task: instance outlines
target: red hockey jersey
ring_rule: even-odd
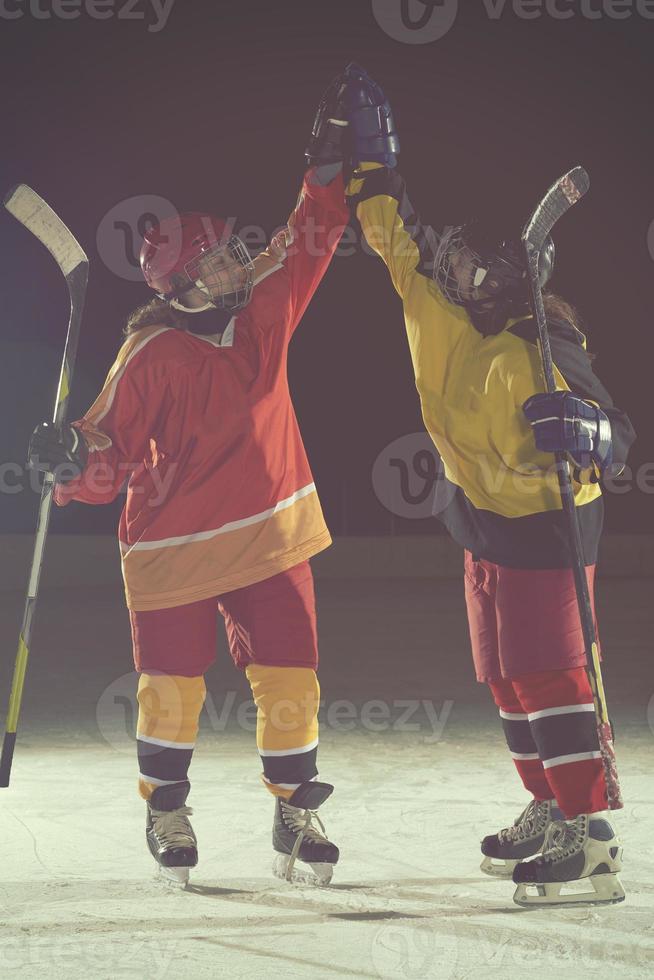
[[[288,225],[255,260],[255,286],[250,304],[234,316],[222,335],[203,336],[161,325],[142,328],[125,341],[99,396],[78,424],[90,448],[89,460],[79,480],[56,487],[55,500],[61,506],[73,499],[93,504],[111,502],[128,479],[126,504],[120,517],[119,538],[128,607],[137,611],[170,607],[218,595],[270,577],[318,553],[331,544],[289,393],[286,363],[289,340],[328,266],[348,218],[341,175],[323,187],[315,171],[309,171]]]

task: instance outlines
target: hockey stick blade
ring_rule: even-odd
[[[66,277],[79,265],[88,262],[87,256],[75,238],[67,227],[50,207],[35,191],[25,184],[18,184],[9,191],[4,199],[4,207],[48,249]]]
[[[551,186],[523,230],[522,241],[529,250],[539,252],[542,248],[548,236],[559,219],[586,194],[590,186],[590,179],[585,169],[577,165],[561,177]]]

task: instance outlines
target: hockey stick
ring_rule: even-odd
[[[19,184],[5,196],[4,207],[50,251],[66,279],[70,300],[70,316],[55,404],[53,422],[59,428],[65,421],[75,361],[88,277],[88,258],[67,227],[42,198],[26,185]],[[54,487],[54,475],[46,473],[41,494],[31,568],[13,676],[0,762],[0,787],[7,787],[9,783],[28,658]]]
[[[617,773],[612,730],[608,715],[589,589],[585,571],[583,548],[568,459],[565,453],[556,453],[555,457],[563,511],[565,515],[572,557],[572,566],[586,655],[586,668],[593,694],[600,750],[606,783],[609,809],[620,809],[623,805]],[[523,231],[522,240],[526,253],[533,310],[537,323],[541,358],[547,392],[557,391],[548,329],[538,271],[540,254],[547,237],[558,220],[587,193],[590,185],[588,174],[578,165],[554,183],[536,209]]]

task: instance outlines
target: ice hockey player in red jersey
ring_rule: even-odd
[[[215,658],[218,610],[223,615],[233,662],[247,674],[257,708],[257,740],[265,784],[275,798],[273,837],[276,874],[289,878],[304,875],[328,882],[340,852],[323,834],[314,812],[334,787],[317,781],[319,684],[315,604],[310,558],[331,544],[291,401],[286,374],[289,341],[328,266],[348,218],[341,165],[337,77],[323,98],[310,141],[309,168],[289,223],[255,259],[221,219],[209,214],[185,213],[169,218],[147,232],[140,256],[144,278],[157,296],[130,316],[125,341],[96,401],[82,419],[58,433],[46,422],[37,427],[30,443],[31,466],[57,472],[56,502],[110,503],[127,480],[127,500],[118,526],[125,591],[131,621],[135,666],[139,673],[137,742],[140,793],[147,802],[147,843],[165,876],[184,883],[197,862],[197,843],[190,821],[188,774],[205,694],[204,674]]]
[[[529,308],[526,269],[517,228],[507,234],[483,224],[452,227],[439,234],[421,224],[396,168],[397,135],[390,107],[381,89],[361,68],[350,66],[345,99],[355,172],[346,192],[368,243],[384,260],[402,304],[424,421],[444,464],[436,506],[439,517],[465,552],[465,592],[477,680],[488,684],[498,708],[509,749],[531,801],[513,825],[483,839],[484,872],[510,877],[518,884],[514,898],[521,904],[618,901],[625,895],[615,874],[621,867],[621,850],[606,812],[608,800],[571,566],[571,558],[552,453],[567,452],[574,463],[574,488],[591,591],[603,513],[601,484],[604,473],[621,471],[635,434],[625,413],[617,409],[593,370],[571,306],[550,294],[546,300],[559,391],[552,395],[543,393],[536,324]],[[541,257],[541,286],[546,284],[553,269],[554,247],[550,240]],[[584,883],[567,890],[566,882]]]

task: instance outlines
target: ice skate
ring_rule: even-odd
[[[185,781],[156,788],[147,804],[146,837],[149,849],[159,867],[159,873],[166,881],[184,886],[188,883],[190,868],[197,866],[198,857],[196,837],[188,818],[192,813],[191,808],[185,806],[191,783]]]
[[[572,820],[553,822],[547,832],[541,856],[527,862],[521,862],[514,868],[513,879],[518,886],[514,895],[514,902],[523,906],[610,904],[622,901],[626,896],[617,875],[622,866],[622,848],[610,823],[605,818],[583,814]]]
[[[331,881],[334,866],[339,858],[339,849],[325,837],[323,825],[315,811],[333,791],[333,787],[325,783],[310,781],[300,785],[289,800],[276,798],[273,832],[273,846],[276,853],[273,865],[273,873],[278,877],[297,883],[325,885]]]
[[[510,827],[502,829],[496,834],[486,836],[481,843],[481,850],[484,857],[480,866],[482,872],[490,876],[502,878],[511,878],[515,866],[526,858],[539,854],[543,846],[547,829],[554,820],[563,820],[563,815],[553,800],[540,801],[533,799]]]

